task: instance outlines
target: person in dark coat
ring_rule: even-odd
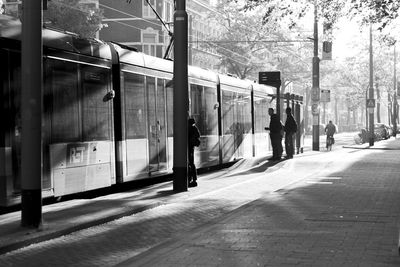
[[[282,129],[283,127],[281,122],[279,119],[277,114],[274,114],[274,109],[269,107],[268,112],[269,116],[270,114],[270,122],[269,127],[264,128],[270,131],[270,137],[273,150],[273,156],[269,159],[276,160],[280,160],[282,155],[283,150],[282,143]]]
[[[292,112],[291,108],[289,106],[286,110],[287,117],[284,128],[285,134],[285,146],[286,154],[287,154],[286,158],[290,159],[293,158],[294,150],[294,142],[295,134],[297,131],[297,124],[291,112]]]
[[[200,132],[198,129],[195,124],[196,123],[194,118],[190,118],[188,121],[188,158],[189,162],[188,171],[188,181],[189,187],[193,187],[197,186],[197,172],[196,167],[194,163],[194,147],[198,147],[200,144]]]
[[[336,132],[336,126],[332,123],[331,119],[328,124],[327,124],[325,128],[325,132],[327,137],[326,146],[328,149],[328,140],[329,138],[333,138],[333,137]]]

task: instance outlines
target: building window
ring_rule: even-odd
[[[167,23],[169,22],[173,22],[173,7],[171,2],[167,1],[165,2],[164,3],[164,13],[163,17],[164,19]]]
[[[156,18],[156,17],[152,9],[148,4],[146,0],[143,0],[143,18]],[[155,7],[155,0],[149,0],[149,4],[150,3],[152,7]]]
[[[156,45],[143,44],[143,53],[148,54],[146,55],[156,56]]]
[[[142,37],[142,42],[145,43],[156,43],[157,38],[157,34],[155,33],[151,33],[143,32]]]
[[[146,55],[156,56],[156,49],[158,37],[158,32],[154,30],[148,29],[147,30],[142,32],[142,42],[143,50],[142,48],[143,53],[148,54]]]

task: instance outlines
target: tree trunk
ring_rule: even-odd
[[[376,110],[377,118],[377,122],[379,123],[381,122],[380,115],[380,90],[379,90],[377,85],[376,85],[377,101]]]
[[[377,123],[380,123],[381,122],[380,115],[380,104],[378,101],[377,106],[377,113],[376,111],[377,119]]]
[[[361,120],[359,121],[364,122],[365,120],[365,112],[362,105],[360,107],[361,116]],[[362,126],[361,128],[363,128]]]
[[[338,98],[335,94],[335,123],[338,124]]]
[[[351,111],[349,107],[347,109],[347,125],[349,126],[351,123]]]
[[[305,93],[306,93],[303,106],[304,122],[305,131],[308,135],[309,119],[309,115],[308,108],[310,104],[311,94],[311,88],[306,88]]]
[[[391,104],[391,100],[389,92],[388,95],[388,104],[389,102],[388,109],[388,124],[391,125],[392,123],[392,117]]]

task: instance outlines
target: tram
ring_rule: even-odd
[[[150,179],[172,173],[173,161],[173,62],[149,56],[119,44],[92,39],[83,39],[74,34],[43,28],[43,68],[42,161],[42,197],[57,197],[112,186],[119,183],[142,179]],[[267,155],[271,149],[269,137],[264,127],[269,124],[268,107],[275,107],[274,88],[195,67],[188,66],[189,113],[194,118],[201,133],[201,145],[195,151],[195,163],[198,168],[218,167],[248,157]],[[0,119],[2,126],[0,133],[0,206],[8,206],[21,203],[21,78],[21,24],[18,20],[2,15],[0,21]]]

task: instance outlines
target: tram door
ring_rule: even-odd
[[[164,80],[160,79],[156,79],[153,77],[147,77],[147,94],[148,122],[148,128],[149,168],[149,172],[155,172],[159,171],[166,170],[167,166],[166,147],[166,138],[165,107],[165,91]]]

